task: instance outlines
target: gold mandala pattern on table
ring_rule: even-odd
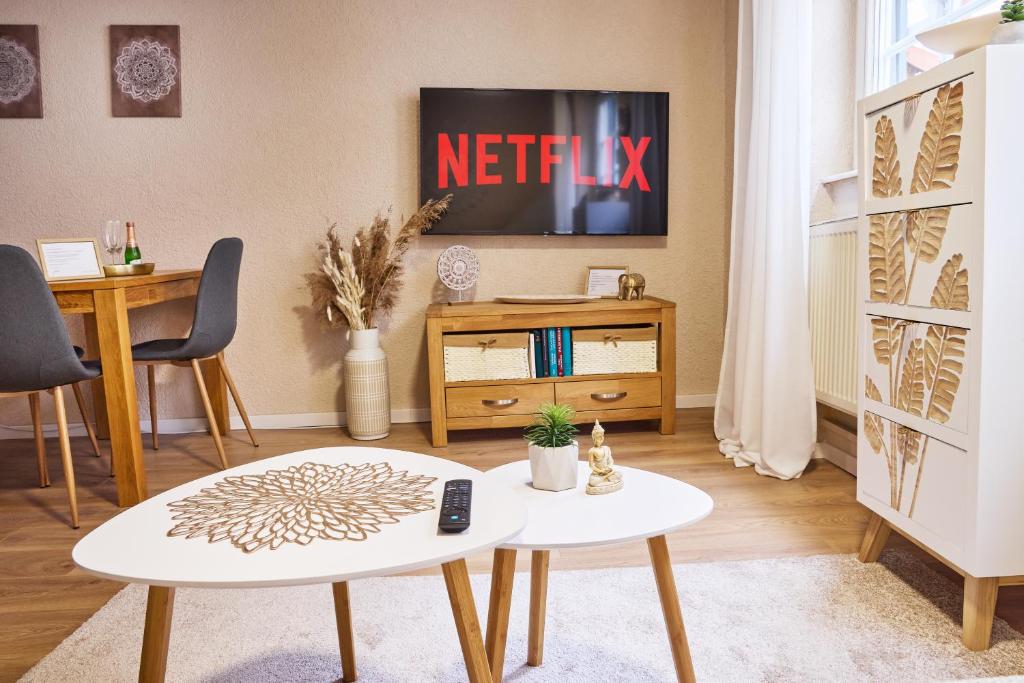
[[[287,543],[307,545],[316,539],[361,541],[380,531],[381,525],[397,524],[404,516],[435,509],[434,495],[428,488],[437,478],[393,470],[389,462],[333,465],[308,462],[303,464],[255,475],[230,476],[193,496],[167,504],[177,524],[167,532],[168,537],[205,538],[211,543],[227,540],[247,554],[268,546],[272,551]]]

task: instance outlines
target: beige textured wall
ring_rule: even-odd
[[[40,3],[36,0],[4,0],[0,23],[39,23],[45,119],[0,121],[0,183],[4,198],[0,221],[0,241],[30,246],[37,236],[98,236],[102,222],[112,216],[137,222],[143,254],[163,268],[198,266],[215,237],[236,234],[245,240],[238,335],[226,354],[252,415],[335,412],[343,409],[340,376],[343,334],[323,332],[310,314],[300,275],[312,266],[312,244],[331,221],[352,229],[392,202],[397,212],[413,210],[417,197],[417,95],[419,86],[466,86],[664,90],[671,92],[670,228],[668,238],[467,238],[460,240],[479,252],[483,270],[478,299],[507,292],[579,291],[587,264],[627,263],[647,276],[650,292],[679,302],[679,394],[712,393],[716,387],[723,330],[730,178],[735,19],[731,3],[705,0],[481,2],[289,2],[144,0]],[[110,113],[107,26],[119,24],[181,24],[183,118],[113,119]],[[438,253],[456,239],[425,237],[410,255],[407,283],[394,318],[385,325],[384,343],[391,360],[394,409],[427,406],[423,308],[439,296],[433,265]],[[201,415],[187,371],[162,366],[159,373],[164,418]],[[185,334],[190,306],[173,304],[132,314],[133,338]],[[0,424],[27,423],[24,407],[0,404]],[[68,320],[78,339],[80,323]]]
[[[854,123],[856,103],[856,0],[816,0],[813,4],[812,81],[812,100],[811,203],[810,219],[812,224],[844,216],[845,195],[836,197],[820,184],[820,178],[853,169],[856,163],[854,156]],[[832,192],[840,192],[843,188],[831,188]]]

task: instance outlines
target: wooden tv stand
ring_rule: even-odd
[[[433,447],[442,447],[448,444],[448,431],[523,426],[528,425],[541,402],[571,403],[576,409],[579,422],[656,419],[660,421],[660,434],[673,434],[675,429],[675,303],[649,296],[639,302],[604,299],[575,304],[509,304],[493,302],[473,302],[429,305],[426,319]],[[647,373],[590,375],[500,380],[445,382],[443,339],[444,333],[525,330],[548,327],[602,327],[645,323],[658,325],[658,372]],[[593,394],[623,394],[612,401],[594,399]],[[492,403],[504,399],[518,399],[510,405],[496,406]]]

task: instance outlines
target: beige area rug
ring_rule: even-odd
[[[1024,673],[1024,637],[997,619],[989,652],[969,653],[959,643],[961,588],[908,555],[888,550],[878,565],[861,565],[852,555],[676,565],[675,570],[697,675],[700,681],[912,681],[992,677]],[[333,681],[341,677],[331,597],[328,586],[247,590],[180,589],[176,601],[168,668],[169,681]],[[652,570],[639,568],[551,572],[545,662],[541,669],[524,666],[529,576],[517,574],[506,662],[506,681],[675,681]],[[466,677],[443,582],[439,576],[364,579],[351,584],[360,682],[461,681]],[[24,681],[133,681],[137,676],[145,600],[145,588],[130,585],[23,677]],[[473,588],[481,612],[485,611],[490,576],[474,575]]]

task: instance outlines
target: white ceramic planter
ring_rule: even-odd
[[[375,440],[388,436],[390,425],[390,403],[387,358],[380,345],[378,328],[363,330],[349,330],[348,335],[350,346],[343,359],[347,429],[353,438],[359,440]]]
[[[1017,44],[1024,43],[1024,21],[1014,21],[1016,22],[1002,23],[997,25],[992,31],[990,39],[990,44]]]
[[[574,488],[577,483],[579,452],[578,443],[574,441],[570,446],[554,448],[529,445],[529,456],[532,478],[532,486],[537,489],[552,491],[560,491]]]

